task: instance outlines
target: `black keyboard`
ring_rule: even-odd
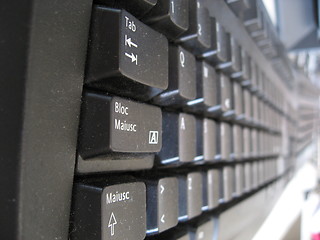
[[[249,201],[258,201],[261,207],[271,207],[294,173],[295,158],[311,143],[313,122],[319,117],[310,105],[297,109],[294,99],[301,97],[294,90],[296,74],[260,0],[99,0],[91,1],[79,1],[26,3],[26,10],[17,18],[19,22],[27,21],[31,29],[15,26],[12,31],[19,33],[20,39],[12,40],[12,55],[7,58],[18,66],[16,72],[3,68],[3,78],[14,79],[19,87],[12,83],[1,90],[3,103],[10,98],[14,86],[17,93],[9,108],[3,107],[4,119],[2,129],[12,147],[3,148],[4,163],[3,184],[14,183],[10,191],[5,191],[4,212],[0,219],[7,226],[2,239],[138,240],[189,240],[246,239],[239,232],[248,230],[249,219],[260,214],[254,205],[242,208],[243,216],[233,209]],[[247,225],[240,222],[234,226],[229,226],[226,220],[229,215],[243,218]],[[252,229],[248,236],[252,237],[257,229]],[[305,94],[318,95],[310,89]],[[7,8],[15,9],[14,3]]]

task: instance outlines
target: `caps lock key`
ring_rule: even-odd
[[[162,114],[160,108],[153,106],[119,98],[101,94],[97,94],[92,92],[86,92],[84,95],[84,101],[82,111],[82,115],[79,139],[79,150],[80,156],[84,159],[105,155],[112,153],[152,153],[161,151],[162,139]]]
[[[86,73],[85,84],[89,86],[125,96],[141,100],[148,100],[166,89],[168,85],[168,41],[163,35],[155,31],[142,23],[130,14],[124,10],[106,8],[101,6],[94,6],[93,10],[89,45],[88,60],[88,64]]]

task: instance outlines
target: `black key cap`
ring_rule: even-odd
[[[230,160],[231,142],[231,134],[230,125],[227,123],[222,122],[221,124],[220,122],[220,130],[221,148],[221,159],[224,160]]]
[[[250,191],[252,188],[252,183],[251,179],[252,179],[251,173],[252,175],[251,167],[251,163],[248,162],[244,164],[244,173],[245,177],[244,182],[244,190],[246,191]]]
[[[82,118],[79,139],[79,153],[83,159],[115,152],[120,153],[145,153],[158,152],[161,150],[162,136],[162,116],[160,108],[145,104],[138,103],[117,97],[112,97],[105,95],[88,92],[84,94],[84,100],[82,112]]]
[[[234,107],[234,111],[237,120],[241,120],[244,118],[243,103],[243,91],[241,86],[240,83],[234,81],[233,84],[233,95]]]
[[[248,0],[226,0],[226,1],[231,9],[234,13],[234,14],[238,16],[239,19],[243,19],[243,15],[246,10],[250,7]]]
[[[244,127],[243,130],[243,148],[244,152],[243,153],[243,157],[246,158],[250,157],[251,141],[250,133],[250,129],[246,127]]]
[[[88,59],[88,63],[85,83],[90,86],[126,96],[143,100],[147,100],[158,94],[167,88],[168,84],[168,43],[166,38],[142,23],[124,10],[119,10],[106,8],[99,6],[95,6],[93,12]]]
[[[234,74],[232,73],[237,73],[241,71],[241,49],[234,38],[230,36],[231,37],[227,37],[227,41],[230,41],[230,45],[228,44],[226,45],[227,51],[229,51],[228,56],[227,54],[228,58],[229,61],[223,62],[225,63],[221,63],[217,66],[217,70],[218,69],[229,75]]]
[[[231,200],[233,193],[233,188],[234,178],[233,180],[234,175],[232,167],[231,167],[228,166],[223,168],[223,198],[224,202],[227,202]]]
[[[231,73],[231,78],[232,78],[239,81],[246,81],[250,79],[251,75],[251,69],[250,58],[247,54],[242,47],[241,52],[241,72],[236,72],[232,74]]]
[[[159,152],[156,157],[159,163],[163,164],[167,164],[181,162],[189,162],[193,161],[196,156],[196,121],[193,115],[186,114],[182,113],[179,114],[167,112],[163,112],[163,130],[162,134],[163,144],[162,151]]]
[[[190,173],[185,176],[180,176],[179,179],[179,221],[183,221],[194,218],[195,217],[201,214],[202,204],[202,177],[201,173],[195,172],[194,173]]]
[[[109,7],[122,8],[126,9],[128,11],[136,17],[139,18],[145,15],[150,9],[156,5],[157,1],[158,0],[129,0],[131,1],[123,0],[95,0],[96,3],[104,5]]]
[[[153,28],[162,33],[171,39],[175,39],[189,28],[189,8],[188,1],[182,0],[158,0],[157,4],[152,9],[142,20],[147,23],[153,27]]]
[[[191,51],[195,54],[200,54],[205,51],[210,47],[211,42],[210,19],[209,13],[208,9],[202,6],[202,0],[189,0],[189,26],[188,30],[181,35],[177,41],[180,45],[180,43]]]
[[[147,234],[159,233],[177,225],[178,221],[178,195],[179,197],[178,180],[175,178],[172,177],[168,178],[163,178],[157,181],[148,181],[147,184]]]
[[[241,196],[244,190],[244,176],[243,165],[241,164],[236,164],[235,169],[235,183],[236,181],[235,188],[235,195],[237,196]]]
[[[101,183],[92,185],[77,184],[75,187],[74,206],[72,216],[73,230],[71,231],[72,239],[86,240],[91,239],[102,239],[121,240],[125,239],[132,240],[141,240],[145,238],[146,232],[146,189],[144,183],[140,182],[134,182],[132,183],[118,184],[105,187],[101,187]]]
[[[203,132],[203,119],[201,118],[196,118],[196,153],[196,157],[193,159],[196,161],[200,161],[204,160],[204,144],[203,137],[204,139]]]
[[[243,149],[243,141],[242,128],[238,125],[233,125],[232,129],[233,141],[233,152],[232,157],[235,159],[240,159],[242,157]]]
[[[201,55],[202,58],[214,65],[216,65],[222,62],[225,62],[230,61],[230,56],[229,52],[230,46],[230,41],[228,38],[229,36],[219,22],[216,21],[215,18],[210,18],[210,22],[212,35],[211,41],[210,48]]]
[[[166,106],[180,106],[186,102],[186,101],[195,99],[196,95],[196,62],[194,57],[192,54],[180,47],[170,46],[169,51],[169,84],[168,89],[153,99],[153,102],[159,105]]]
[[[202,112],[206,111],[217,104],[217,98],[215,93],[217,92],[217,75],[213,67],[210,66],[210,65],[203,61],[199,62],[197,62],[197,84],[196,82],[197,88],[196,99],[192,100],[187,103],[187,108],[195,112]]]
[[[252,108],[251,94],[249,90],[248,89],[244,89],[243,93],[244,101],[244,113],[245,119],[247,122],[251,122],[252,120],[251,116]]]
[[[212,169],[207,172],[207,180],[208,204],[208,208],[211,209],[212,209],[218,206],[219,205],[220,197],[220,191],[222,183],[221,184],[220,177],[220,171],[217,169]]]
[[[215,228],[214,224],[214,220],[213,219],[211,220],[206,222],[197,227],[196,231],[195,232],[191,232],[191,240],[212,240],[214,236],[214,232]]]
[[[216,122],[213,120],[205,118],[203,121],[203,130],[204,154],[204,160],[207,161],[214,161],[217,153],[217,141],[216,143],[217,126]]]

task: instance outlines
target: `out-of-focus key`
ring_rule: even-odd
[[[228,166],[223,168],[223,198],[224,202],[227,202],[231,200],[234,191],[234,187],[233,185],[234,181],[234,177],[233,168]]]
[[[177,225],[178,221],[178,197],[179,193],[178,184],[178,179],[171,177],[167,178],[163,178],[158,180],[152,181],[152,180],[147,182],[147,234],[159,233]]]
[[[244,188],[244,176],[243,165],[241,164],[236,164],[235,169],[235,195],[237,196],[241,196],[243,192]]]
[[[231,134],[230,125],[227,123],[222,122],[221,124],[220,122],[220,131],[221,147],[220,145],[221,153],[220,151],[221,159],[224,160],[230,160],[231,142]]]
[[[217,94],[218,99],[217,104],[216,106],[207,109],[207,113],[210,117],[211,115],[213,116],[222,114],[226,117],[233,113],[233,111],[230,111],[232,107],[231,90],[231,86],[230,79],[224,74],[222,73],[218,75],[218,80],[217,85],[219,90]]]
[[[167,164],[181,162],[189,162],[193,161],[196,156],[196,121],[193,115],[186,114],[182,113],[178,114],[169,112],[163,112],[163,130],[162,134],[163,144],[162,150],[156,156],[156,158],[160,164]]]
[[[179,179],[179,221],[185,221],[189,219],[191,219],[201,214],[202,208],[202,177],[201,173],[195,172],[194,173],[190,173],[185,176],[180,176]]]
[[[87,67],[85,83],[91,87],[102,89],[107,91],[142,100],[147,100],[151,98],[167,88],[168,84],[168,43],[166,38],[161,34],[153,30],[124,10],[111,9],[98,6],[94,6],[92,18]]]
[[[203,61],[197,63],[197,88],[196,97],[195,99],[188,102],[187,103],[187,108],[191,110],[192,111],[199,112],[203,112],[208,110],[208,109],[217,105],[217,95],[216,97],[217,89],[217,79],[218,81],[217,75],[214,68],[205,62]]]
[[[188,1],[182,0],[158,0],[156,6],[151,9],[148,13],[142,20],[150,25],[155,29],[162,33],[171,39],[175,39],[189,28],[189,8]]]
[[[180,106],[186,102],[192,100],[196,99],[196,62],[194,56],[190,53],[181,47],[174,46],[170,46],[169,51],[169,84],[168,89],[153,99],[153,102],[159,105],[166,106]]]
[[[220,63],[216,68],[224,72],[230,76],[231,74],[240,72],[241,70],[241,49],[234,38],[230,36],[230,37],[227,38],[228,41],[230,41],[230,48],[228,43],[226,46],[228,53],[228,59],[226,59],[230,61],[223,62],[225,63]]]
[[[104,187],[102,183],[93,185],[75,184],[74,205],[72,216],[73,229],[71,232],[72,239],[86,240],[91,239],[102,239],[121,240],[125,239],[132,240],[144,240],[146,233],[146,191],[145,184],[141,182],[134,182],[130,183],[126,183],[108,186]]]
[[[251,75],[251,69],[250,58],[247,54],[245,50],[244,51],[242,47],[241,52],[241,70],[240,72],[236,72],[231,74],[231,78],[232,78],[236,80],[242,82],[240,81],[245,81],[249,79],[250,79]]]
[[[203,153],[205,162],[206,161],[214,161],[217,153],[217,125],[215,121],[210,119],[205,118],[203,121],[203,142],[204,150],[203,148],[204,153]]]
[[[207,172],[207,180],[208,204],[208,208],[211,209],[212,209],[218,206],[220,198],[221,198],[220,192],[221,186],[222,188],[222,183],[220,180],[220,170],[216,169],[212,169]]]
[[[201,58],[203,58],[207,61],[214,65],[216,65],[220,63],[230,61],[230,56],[229,52],[230,46],[230,42],[228,34],[225,31],[221,24],[214,19],[216,18],[210,18],[210,22],[212,34],[213,34],[211,40],[210,48],[201,55]]]
[[[233,149],[232,158],[235,159],[241,159],[243,151],[243,139],[242,128],[238,125],[234,125],[232,126],[233,144]]]
[[[160,108],[149,105],[127,100],[117,97],[111,97],[107,95],[98,94],[91,92],[86,92],[84,96],[84,101],[82,111],[82,116],[79,137],[79,153],[83,159],[85,159],[110,153],[147,153],[158,152],[161,150],[162,136],[162,116]]]
[[[177,41],[178,43],[183,45],[195,54],[199,54],[205,51],[210,47],[211,41],[210,20],[209,13],[208,9],[201,5],[204,3],[200,0],[189,0],[189,26],[188,30],[181,35]]]

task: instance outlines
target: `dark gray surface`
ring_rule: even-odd
[[[28,60],[28,69],[26,78],[24,119],[22,141],[19,192],[20,197],[19,201],[18,240],[59,239],[68,240],[68,232],[72,185],[75,162],[76,142],[81,93],[82,89],[88,30],[91,11],[91,1],[86,0],[74,1],[50,1],[36,0],[33,4],[33,16],[30,26],[30,38]]]

